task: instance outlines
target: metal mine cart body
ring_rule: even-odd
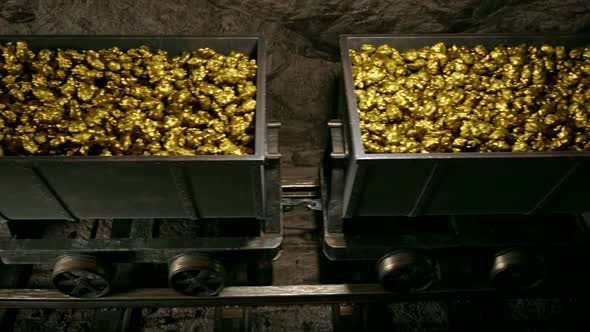
[[[548,225],[563,224],[586,228],[581,212],[590,210],[590,152],[480,153],[474,152],[444,153],[370,154],[364,151],[361,136],[349,49],[358,49],[364,44],[380,45],[386,44],[399,50],[419,48],[441,42],[448,45],[493,47],[497,45],[546,44],[573,47],[590,45],[590,36],[492,35],[351,35],[341,37],[342,83],[338,109],[339,119],[330,122],[331,146],[322,167],[324,210],[324,251],[331,260],[380,260],[378,266],[379,279],[385,282],[393,273],[394,267],[403,270],[401,274],[424,272],[437,279],[441,272],[440,264],[423,256],[436,251],[440,261],[442,253],[461,246],[465,249],[488,250],[487,255],[503,248],[548,246],[552,247],[585,245],[587,241],[569,233],[554,232],[552,237],[542,236],[546,220]],[[517,251],[496,254],[496,259],[507,259],[512,263],[524,256],[533,270],[537,260]],[[497,232],[480,231],[468,233],[478,225],[488,224]],[[430,284],[425,282],[411,289],[419,289]],[[444,225],[449,225],[447,230],[436,233]],[[433,232],[423,235],[428,226]],[[370,235],[366,234],[371,227],[376,227]]]
[[[95,265],[94,259],[84,260],[84,255],[127,262],[168,262],[179,255],[198,253],[193,260],[184,260],[185,266],[175,267],[180,270],[192,267],[217,270],[215,259],[203,254],[221,254],[229,252],[250,252],[275,251],[282,241],[280,194],[280,155],[278,151],[278,123],[268,123],[265,112],[265,48],[262,39],[256,36],[236,37],[91,36],[1,36],[0,43],[19,40],[26,41],[31,49],[98,49],[116,46],[124,50],[145,45],[153,49],[165,49],[172,55],[205,47],[211,48],[223,54],[239,51],[257,60],[255,134],[255,153],[251,155],[232,156],[218,155],[176,156],[60,156],[0,157],[0,218],[14,225],[33,224],[34,220],[131,219],[130,234],[127,238],[101,240],[75,240],[57,241],[38,239],[20,240],[16,238],[0,241],[0,256],[5,263],[30,264],[53,262],[61,256],[82,255],[82,259],[74,262],[73,266],[88,264]],[[175,219],[232,220],[236,223],[252,223],[258,225],[258,233],[241,236],[208,236],[177,240],[153,239],[151,231],[155,219]],[[172,265],[180,263],[176,258]]]

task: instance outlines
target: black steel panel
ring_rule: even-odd
[[[538,205],[542,204],[545,196],[561,179],[576,162],[562,158],[554,159],[546,158],[541,160],[535,159],[493,159],[489,160],[475,159],[460,160],[454,159],[441,162],[444,166],[440,176],[440,181],[434,183],[433,193],[422,213],[427,214],[472,214],[477,213],[486,214],[536,212]]]
[[[263,211],[261,206],[262,200],[262,164],[257,162],[241,163],[224,163],[211,162],[207,163],[193,163],[186,166],[187,177],[191,186],[197,210],[200,218],[225,217],[263,217]]]
[[[361,170],[364,164],[371,165],[365,172],[350,173],[344,185],[343,215],[347,217],[379,215],[399,215],[412,216],[428,214],[471,214],[512,213],[521,214],[553,211],[569,212],[590,210],[589,188],[590,184],[590,168],[586,164],[590,157],[590,152],[477,153],[381,154],[364,153],[353,86],[349,48],[357,49],[363,44],[383,45],[387,44],[401,50],[426,46],[439,42],[459,45],[472,46],[480,44],[485,46],[530,44],[541,45],[545,43],[573,47],[590,45],[590,35],[456,35],[442,34],[438,35],[399,35],[343,36],[340,41],[346,104],[340,115],[348,127],[345,133],[350,139],[348,162]]]
[[[353,191],[362,192],[349,207],[347,216],[378,216],[411,215],[427,183],[435,164],[433,160],[413,160],[409,159],[399,161],[387,160],[378,162],[372,161],[359,163],[360,167],[367,167],[366,171],[356,174],[364,174],[363,182],[358,182]]]
[[[70,219],[72,218],[52,193],[45,185],[42,180],[31,167],[15,164],[0,164],[0,215],[10,219],[23,219],[27,220],[42,219]]]
[[[195,218],[195,212],[192,208],[192,204],[186,194],[187,190],[182,188],[185,184],[180,171],[173,163],[121,163],[115,164],[106,162],[98,163],[78,162],[63,164],[54,163],[40,166],[39,171],[47,180],[75,217],[82,219],[98,219],[107,216],[117,216],[117,218],[149,218],[155,215],[164,218]]]
[[[580,210],[580,207],[586,207],[590,206],[590,196],[589,192],[590,184],[590,160],[585,160],[578,163],[572,173],[572,174],[554,194],[543,207],[544,210],[554,212],[564,212]]]

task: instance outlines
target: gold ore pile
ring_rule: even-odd
[[[42,50],[33,53],[24,42],[0,44],[0,155],[181,155],[214,154],[240,155],[253,153],[257,62],[240,53],[232,52],[226,56],[205,48],[171,57],[163,50],[152,51],[144,46],[123,51],[116,47],[98,50]]]
[[[568,151],[590,151],[590,48],[567,49],[562,46],[499,46],[489,50],[485,46],[465,47],[438,43],[429,47],[399,51],[387,45],[363,45],[359,51],[349,49],[364,150],[369,153],[489,152]]]

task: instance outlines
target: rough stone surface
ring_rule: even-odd
[[[332,311],[330,306],[281,306],[277,307],[255,307],[250,310],[250,325],[251,331],[267,332],[274,331],[330,331],[332,327],[331,317]]]
[[[567,313],[567,309],[563,302],[555,299],[541,299],[533,301],[522,299],[506,300],[506,305],[508,313],[507,318],[510,322],[513,330],[524,331],[555,330],[553,331],[569,329],[562,324],[567,320],[570,325],[572,316],[568,320]]]
[[[91,331],[93,320],[96,310],[56,310],[33,309],[29,310],[21,310],[17,315],[15,323],[13,327],[13,331],[34,332],[68,332]]]
[[[188,234],[196,234],[199,228],[197,223],[193,220],[188,220],[184,219],[180,220],[160,220],[159,225],[159,238],[180,238],[187,237]]]
[[[80,221],[51,221],[46,223],[45,230],[43,237],[50,239],[82,239],[87,240],[91,238],[92,229],[94,228],[93,221],[84,220]]]
[[[443,328],[448,328],[448,319],[446,311],[440,302],[430,302],[400,303],[394,303],[389,306],[394,326],[398,329],[403,330],[420,329],[431,329],[435,328],[439,330]]]
[[[144,332],[160,332],[175,331],[182,332],[205,331],[213,331],[214,327],[214,322],[215,308],[169,308],[165,309],[142,309],[142,324]]]

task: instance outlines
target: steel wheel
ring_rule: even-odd
[[[542,258],[529,252],[516,249],[502,251],[495,255],[490,276],[494,286],[501,288],[531,288],[540,284],[543,280],[545,276],[545,266]]]
[[[377,269],[379,280],[385,289],[395,292],[412,292],[421,291],[429,288],[436,278],[436,271],[434,266],[430,260],[425,256],[412,251],[397,251],[384,256],[377,262]]]
[[[169,266],[169,271],[168,278],[170,287],[181,293],[192,296],[210,296],[218,294],[223,288],[225,283],[225,270],[220,262],[206,255],[196,254],[187,254],[178,256],[172,260]]]
[[[55,288],[65,294],[76,297],[85,298],[96,298],[106,295],[110,289],[110,275],[107,267],[97,260],[95,256],[83,255],[69,256],[61,256],[55,263],[52,275],[52,282]]]

